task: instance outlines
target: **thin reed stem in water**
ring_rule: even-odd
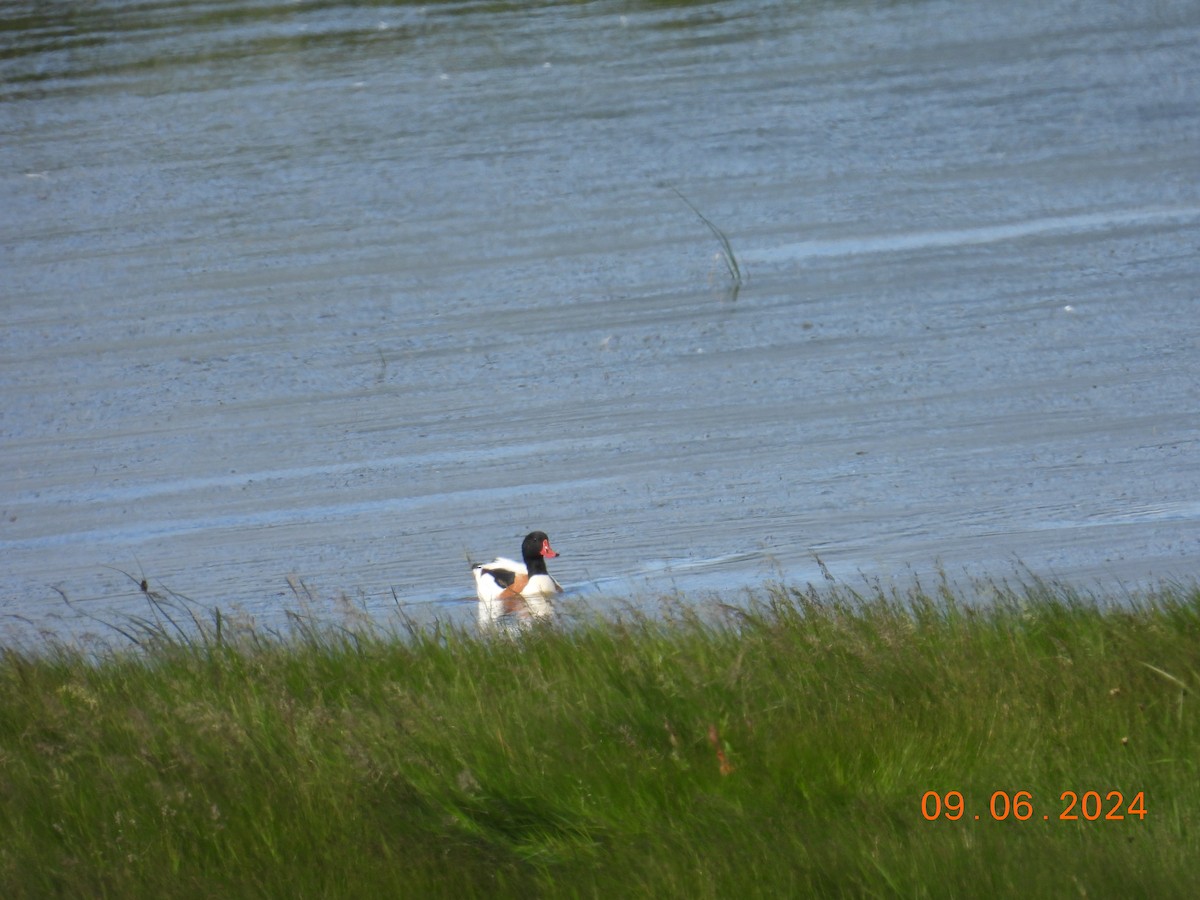
[[[729,274],[735,300],[737,293],[744,281],[741,269],[731,244],[725,232],[718,227],[675,187],[670,188],[709,229],[719,241],[723,258]]]

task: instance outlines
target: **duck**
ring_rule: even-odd
[[[478,599],[486,604],[496,601],[517,601],[521,599],[541,599],[563,591],[562,587],[547,571],[546,560],[559,555],[551,546],[548,536],[544,531],[534,531],[524,537],[521,550],[523,563],[499,556],[487,564],[474,564],[472,568]]]

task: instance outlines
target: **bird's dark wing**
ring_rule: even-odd
[[[484,573],[489,575],[503,588],[508,588],[516,581],[516,573],[510,570],[502,568],[491,568],[484,566],[481,568]]]

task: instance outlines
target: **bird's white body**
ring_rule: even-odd
[[[503,557],[498,557],[490,563],[477,565],[472,568],[478,599],[485,602],[495,601],[518,577],[529,578],[519,592],[525,599],[544,598],[561,592],[562,588],[554,578],[547,574],[536,574],[529,577],[527,567],[522,563]],[[514,577],[505,577],[509,574]]]

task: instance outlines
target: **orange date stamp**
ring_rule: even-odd
[[[1069,789],[1060,794],[1058,803],[1050,812],[1035,808],[1035,802],[1032,792],[1024,790],[1011,793],[998,789],[990,797],[987,812],[974,814],[973,820],[989,818],[998,822],[1011,818],[1021,821],[1039,818],[1045,821],[1057,820],[1062,821],[1118,821],[1130,818],[1144,820],[1147,814],[1144,791],[1139,791],[1127,801],[1122,791],[1111,790],[1106,793],[1090,790],[1080,794]],[[957,821],[970,816],[962,791],[953,790],[943,793],[930,790],[921,797],[921,813],[928,822],[941,819]]]

